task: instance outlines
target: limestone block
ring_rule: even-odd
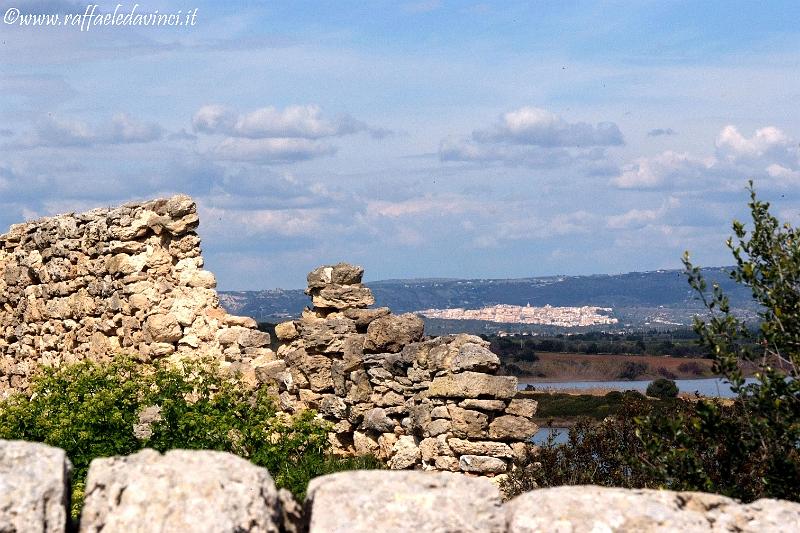
[[[494,457],[474,455],[462,455],[459,459],[459,467],[462,471],[466,472],[484,474],[498,474],[506,471],[506,464],[503,460]]]
[[[493,439],[504,440],[526,441],[534,436],[539,429],[537,425],[527,418],[511,415],[504,415],[494,419],[489,426],[489,437]]]
[[[413,466],[420,460],[421,454],[419,447],[417,445],[416,440],[413,436],[405,435],[399,437],[392,449],[393,457],[389,460],[388,465],[392,470],[402,470]]]
[[[314,479],[309,485],[306,506],[310,510],[309,533],[347,532],[351,533],[460,532],[500,533],[506,531],[499,490],[487,480],[449,473],[362,471],[338,473]]]
[[[679,492],[641,489],[637,490],[591,486],[566,486],[536,490],[520,495],[505,505],[509,533],[526,533],[556,531],[607,531],[651,533],[673,531],[692,532],[715,532],[732,531],[757,533],[790,531],[800,520],[800,504],[776,500],[761,499],[749,504],[742,504],[723,496],[694,492]]]
[[[330,284],[347,285],[360,284],[362,279],[364,271],[362,267],[345,263],[339,263],[335,265],[329,265],[318,267],[307,275],[308,288],[322,288]]]
[[[449,405],[448,409],[451,421],[451,431],[454,436],[462,438],[478,438],[486,436],[488,424],[488,415],[477,411],[463,409],[453,405]]]
[[[0,440],[0,530],[6,531],[60,533],[65,531],[69,520],[70,478],[72,466],[63,450],[38,443]]]
[[[457,353],[453,358],[452,363],[452,368],[453,372],[468,371],[494,372],[499,368],[500,362],[498,356],[486,348],[480,345],[471,343],[467,343],[460,347]]]
[[[393,353],[400,352],[404,346],[421,339],[424,331],[424,322],[419,316],[410,313],[399,315],[390,315],[376,319],[369,324],[364,345],[364,350],[375,352],[388,352]]]
[[[438,376],[434,378],[428,391],[428,396],[432,397],[469,398],[476,398],[485,397],[502,399],[514,397],[517,391],[517,378],[510,376],[495,376],[487,374],[467,371],[458,374]]]
[[[446,441],[455,454],[462,455],[470,455],[489,456],[505,458],[510,458],[514,457],[514,453],[511,447],[504,443],[488,441],[471,441],[458,438],[451,438]]]
[[[169,532],[193,531],[198,532],[280,532],[281,516],[277,490],[268,471],[232,454],[210,451],[172,450],[163,455],[153,450],[144,450],[130,456],[95,459],[90,466],[86,482],[86,497],[79,530],[83,533],[106,531],[146,532],[158,531]]]
[[[343,310],[355,308],[365,308],[375,303],[375,300],[370,289],[359,285],[329,285],[320,289],[313,289],[311,293],[313,305],[317,308],[330,308],[339,310]]]
[[[513,399],[506,410],[507,414],[520,416],[528,418],[533,417],[536,413],[538,402],[532,399]]]

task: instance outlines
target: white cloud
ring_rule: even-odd
[[[616,124],[609,122],[602,122],[594,126],[584,122],[569,123],[554,113],[543,109],[531,107],[522,108],[503,114],[495,125],[488,129],[475,131],[472,136],[477,141],[483,143],[503,143],[551,147],[570,147],[611,146],[624,144],[623,136]]]
[[[749,139],[741,135],[735,126],[727,125],[720,133],[716,141],[717,152],[721,157],[733,162],[743,159],[756,159],[781,152],[785,152],[789,145],[789,139],[782,131],[774,127],[767,127],[756,130],[755,134]]]
[[[192,121],[195,131],[208,134],[221,134],[233,137],[241,137],[253,139],[272,138],[293,138],[316,139],[367,132],[376,137],[385,135],[389,130],[374,128],[347,115],[334,119],[324,118],[318,105],[306,105],[290,106],[280,110],[272,106],[260,108],[248,113],[238,114],[230,108],[215,104],[202,106],[195,114]]]
[[[622,172],[611,180],[612,185],[625,189],[644,189],[679,187],[690,190],[713,188],[728,189],[733,185],[739,188],[746,179],[763,179],[766,186],[780,188],[795,185],[800,177],[800,152],[796,143],[780,129],[770,126],[758,129],[749,138],[742,135],[735,126],[729,125],[722,129],[715,142],[713,155],[702,157],[687,153],[680,153],[669,150],[653,157],[643,157],[623,166]]]
[[[643,209],[635,208],[619,215],[614,215],[607,217],[606,222],[607,227],[611,229],[617,229],[640,228],[646,226],[663,218],[669,210],[677,207],[681,204],[676,197],[671,197],[661,205],[658,209]]]
[[[439,147],[440,161],[499,162],[510,165],[522,165],[541,168],[568,166],[581,161],[599,161],[607,158],[605,147],[624,144],[624,140],[617,124],[605,122],[593,126],[584,122],[570,123],[553,113],[539,108],[524,107],[504,114],[489,128],[473,131],[470,138],[450,136],[442,140]]]
[[[713,158],[704,160],[694,157],[687,153],[678,153],[671,151],[666,151],[656,156],[649,158],[639,158],[632,163],[624,166],[622,172],[611,180],[611,183],[617,187],[626,189],[637,188],[655,188],[674,184],[678,182],[684,183],[688,181],[700,179],[715,165]]]

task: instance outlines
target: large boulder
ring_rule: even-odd
[[[424,322],[420,317],[412,313],[407,313],[400,315],[390,315],[373,320],[368,327],[364,347],[366,351],[396,353],[401,351],[405,345],[418,341],[422,338],[424,330]]]
[[[96,459],[91,463],[86,482],[85,502],[81,517],[80,531],[84,533],[106,531],[147,532],[279,532],[281,525],[281,507],[278,492],[268,471],[232,454],[213,451],[172,450],[163,455],[148,449],[129,456]]]
[[[63,450],[38,443],[0,440],[0,532],[64,532],[68,525],[70,491],[69,483],[72,466]]]
[[[337,532],[359,533],[440,532],[476,532],[489,533],[506,531],[499,490],[487,480],[449,473],[434,473],[414,471],[361,471],[339,473],[313,479],[308,487],[306,507],[310,512],[308,533]]]
[[[525,533],[559,531],[597,531],[641,533],[679,531],[686,533],[731,531],[761,533],[791,531],[800,523],[800,504],[784,501],[764,499],[745,505],[726,497],[704,493],[649,490],[633,490],[592,486],[566,486],[532,491],[519,496],[505,505],[509,533]]]

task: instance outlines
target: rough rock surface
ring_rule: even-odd
[[[29,377],[41,363],[52,365],[88,358],[102,360],[116,353],[128,353],[144,361],[165,357],[176,359],[207,356],[219,360],[223,366],[275,359],[267,334],[258,331],[253,318],[230,316],[220,306],[213,274],[203,269],[200,240],[195,231],[199,223],[195,204],[188,196],[180,195],[170,198],[112,208],[46,218],[12,226],[8,233],[0,235],[0,397],[27,387]]]
[[[276,381],[284,408],[290,411],[313,408],[334,425],[329,437],[336,454],[371,454],[386,462],[391,469],[417,469],[459,471],[488,476],[508,473],[514,459],[527,456],[532,446],[528,441],[538,428],[528,419],[535,413],[536,402],[516,398],[517,378],[494,375],[499,366],[499,358],[489,350],[487,342],[474,335],[453,335],[425,339],[423,321],[413,314],[393,315],[388,308],[369,309],[363,299],[341,297],[336,302],[324,295],[360,294],[363,268],[341,263],[317,268],[308,275],[309,286],[306,292],[312,297],[313,307],[305,311],[300,319],[277,325],[276,334],[282,342],[277,355],[285,364],[285,372],[266,373],[266,365],[255,370],[261,382]]]
[[[447,532],[476,532],[489,533],[506,531],[498,489],[487,480],[445,473],[366,471],[358,472],[345,472],[316,478],[309,484],[306,506],[309,517],[309,533],[340,533]]]
[[[69,483],[72,466],[63,450],[38,443],[0,440],[0,532],[63,532],[67,526],[69,515],[69,502],[70,494]]]
[[[633,490],[592,486],[572,486],[536,490],[520,495],[504,506],[506,514],[509,533],[600,531],[614,532],[647,533],[680,531],[684,533],[707,532],[746,532],[759,533],[793,531],[800,523],[800,504],[775,500],[761,500],[745,505],[725,497],[706,493],[647,490]]]
[[[279,532],[283,519],[278,492],[268,471],[232,454],[210,451],[172,450],[163,455],[148,449],[129,456],[97,459],[91,463],[86,482],[85,499],[80,528],[81,533],[107,531],[148,532]]]

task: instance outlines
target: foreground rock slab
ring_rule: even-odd
[[[144,450],[131,456],[97,459],[92,462],[87,476],[84,508],[82,513],[80,531],[84,533],[108,532],[112,531],[177,533],[186,531],[216,533],[230,532],[245,533],[277,532],[281,530],[281,507],[278,492],[268,471],[232,454],[210,451],[172,450],[163,455],[153,450]]]
[[[309,485],[305,511],[309,514],[309,533],[324,533],[475,532],[489,533],[506,531],[499,490],[486,479],[467,477],[461,474],[401,471],[360,471],[338,473],[314,479]]]
[[[42,444],[22,441],[0,441],[0,532],[40,532],[44,533],[65,531],[69,515],[69,480],[72,466],[63,450]]]
[[[784,501],[764,499],[745,505],[723,496],[703,493],[650,490],[633,490],[592,486],[572,486],[536,490],[523,494],[505,505],[509,533],[560,532],[626,532],[647,533],[678,531],[682,533],[709,532],[745,532],[762,533],[797,531],[800,526],[800,504]]]

